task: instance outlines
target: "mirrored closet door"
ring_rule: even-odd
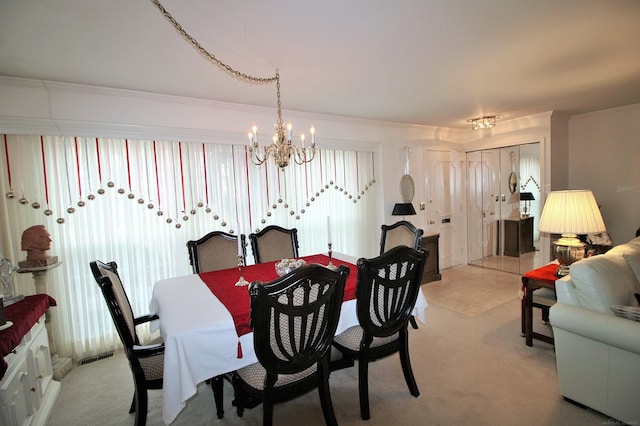
[[[537,229],[540,193],[539,143],[533,143],[478,151],[467,152],[468,176],[468,251],[470,264],[520,274],[543,265],[538,259],[537,245],[539,240]]]

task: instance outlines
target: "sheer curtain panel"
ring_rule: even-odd
[[[147,312],[153,284],[157,280],[191,273],[185,242],[215,230],[248,234],[270,224],[299,228],[300,255],[326,252],[328,240],[327,217],[330,216],[333,250],[356,256],[374,256],[378,237],[372,234],[371,212],[378,204],[374,152],[322,149],[311,163],[279,169],[270,161],[260,166],[252,164],[246,146],[223,143],[195,143],[166,141],[73,137],[2,135],[0,189],[1,230],[0,244],[5,256],[16,264],[27,256],[21,249],[21,233],[30,226],[43,224],[51,234],[52,246],[49,254],[60,257],[61,265],[49,271],[49,292],[59,303],[52,311],[54,332],[59,354],[79,359],[115,349],[121,344],[88,267],[91,260],[116,261],[135,313],[139,315]],[[31,274],[17,274],[17,293],[26,294],[33,292]]]

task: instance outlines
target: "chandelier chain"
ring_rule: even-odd
[[[240,79],[257,83],[271,83],[276,81],[278,85],[278,94],[279,92],[279,77],[278,73],[273,77],[256,77],[241,72],[234,69],[229,65],[222,62],[213,54],[209,52],[192,36],[188,33],[164,7],[158,0],[151,0],[152,3],[156,5],[165,18],[172,24],[177,32],[186,40],[200,53],[230,74]]]
[[[236,70],[216,58],[214,54],[209,52],[192,36],[188,33],[164,7],[159,0],[151,0],[165,18],[172,24],[176,31],[202,55],[226,72],[232,76],[244,81],[263,84],[275,82],[277,91],[277,112],[278,118],[275,124],[276,132],[273,138],[273,143],[260,151],[257,140],[257,127],[253,125],[252,132],[248,133],[249,141],[249,151],[252,155],[252,162],[258,166],[264,163],[273,155],[276,164],[283,170],[289,163],[291,156],[295,163],[300,165],[312,161],[316,154],[315,131],[313,125],[310,130],[311,136],[311,146],[306,149],[304,134],[301,135],[302,147],[292,144],[291,137],[291,122],[286,127],[286,133],[284,123],[282,119],[280,92],[280,77],[277,69],[274,77],[254,77]]]

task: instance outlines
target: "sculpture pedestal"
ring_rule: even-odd
[[[45,315],[45,323],[48,335],[53,373],[54,380],[61,380],[73,368],[73,364],[71,358],[65,358],[58,355],[53,331],[51,327],[52,314],[49,309]],[[35,285],[36,293],[41,294],[48,294],[48,279],[47,274],[49,270],[58,267],[62,262],[55,261],[55,263],[43,265],[44,266],[21,267],[16,271],[19,273],[32,273]]]

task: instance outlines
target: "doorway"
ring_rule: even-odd
[[[463,185],[465,157],[465,153],[452,151],[442,151],[426,150],[426,170],[425,175],[426,201],[425,205],[427,222],[425,229],[425,234],[439,234],[439,262],[440,270],[463,264],[464,260],[463,239],[465,230],[464,223]]]

